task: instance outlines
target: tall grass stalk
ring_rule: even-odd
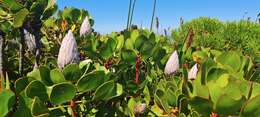
[[[127,24],[127,31],[129,29],[129,25],[131,16],[131,11],[132,7],[131,9],[132,5],[132,0],[130,0],[129,7],[128,15]]]
[[[135,7],[136,0],[134,0],[131,11],[130,20],[129,24],[130,28],[131,28],[133,16],[134,11]]]
[[[155,14],[156,4],[157,0],[154,0],[154,4],[153,9],[152,18],[150,27],[150,31],[154,30],[153,29],[154,16]]]

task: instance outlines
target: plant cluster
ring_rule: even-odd
[[[259,116],[260,90],[260,85],[258,80],[260,71],[257,66],[255,53],[251,53],[244,55],[240,50],[221,52],[221,49],[214,46],[207,46],[198,44],[201,40],[205,39],[192,32],[199,29],[194,28],[189,30],[186,37],[181,37],[182,33],[179,33],[174,39],[178,37],[180,38],[173,41],[166,37],[149,31],[136,28],[130,28],[121,32],[116,32],[106,35],[101,35],[93,30],[94,21],[88,12],[82,9],[68,8],[57,12],[57,6],[54,0],[2,0],[0,3],[0,41],[0,72],[1,76],[0,99],[2,103],[0,107],[0,116],[28,117],[35,116],[70,116],[74,117],[79,116],[156,116],[188,116],[192,117],[209,116]],[[218,26],[211,27],[217,30]],[[224,46],[232,46],[225,43]]]

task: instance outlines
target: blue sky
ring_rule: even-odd
[[[260,0],[198,0],[157,0],[156,16],[159,17],[161,29],[170,27],[175,28],[179,26],[179,20],[182,16],[186,22],[194,18],[205,16],[215,18],[225,21],[239,20],[243,18],[243,16],[248,17],[252,17],[252,20],[255,20],[256,16],[260,11]],[[88,10],[91,15],[95,21],[94,29],[99,32],[104,33],[108,33],[114,31],[119,31],[125,28],[126,26],[128,11],[129,0],[57,0],[58,5],[59,9],[63,9],[66,5],[67,7],[72,6],[78,8],[82,8]],[[137,0],[136,4],[135,11],[133,18],[133,24],[141,25],[145,27],[149,28],[152,14],[153,0]],[[247,12],[247,14],[244,13]]]

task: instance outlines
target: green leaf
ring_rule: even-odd
[[[173,91],[175,91],[174,88],[171,87],[166,90],[166,96],[167,94],[166,98],[167,96],[167,101],[170,106],[172,106],[176,107],[178,105],[177,100],[177,94]]]
[[[34,80],[38,80],[43,82],[44,84],[49,86],[53,84],[50,78],[50,72],[49,68],[44,66],[41,66],[37,69],[35,69],[31,72],[27,74],[27,75],[29,81]]]
[[[55,23],[56,20],[53,18],[49,18],[43,22],[44,26],[48,28],[54,27],[56,24],[55,25],[56,21]]]
[[[134,45],[137,50],[140,50],[141,48],[144,44],[145,43],[149,40],[148,39],[146,36],[142,35],[138,36],[138,37],[135,41]]]
[[[162,89],[157,89],[155,93],[155,96],[154,96],[156,104],[162,109],[166,112],[169,112],[169,106],[167,102],[167,96],[164,91],[160,90]]]
[[[226,73],[227,73],[227,71],[223,69],[217,68],[213,68],[209,70],[207,74],[207,80],[208,82],[213,80],[217,80],[220,76]]]
[[[136,60],[136,56],[137,56],[133,50],[123,50],[122,53],[122,58],[123,62],[133,65],[134,65]]]
[[[100,86],[99,86],[95,92],[95,94],[93,98],[93,100],[102,100],[107,101],[115,97],[122,95],[123,91],[123,88],[121,84],[117,84],[113,81],[109,81],[104,83]]]
[[[9,8],[14,12],[18,11],[23,8],[23,6],[14,0],[2,0],[3,4],[7,7]]]
[[[200,51],[196,51],[192,53],[193,60],[198,63],[202,63],[203,61],[207,59],[207,57],[208,57],[206,52]]]
[[[35,80],[31,82],[30,82],[26,88],[25,91],[26,95],[31,98],[34,98],[35,96],[39,97],[42,101],[48,101],[48,98],[47,91],[45,86],[42,82]]]
[[[228,70],[236,72],[237,71],[240,69],[242,62],[241,64],[242,60],[241,62],[240,57],[239,55],[241,54],[234,52],[225,52],[223,53],[219,56],[216,58],[216,61],[221,64],[225,66]]]
[[[258,83],[253,82],[252,93],[251,94],[251,98],[255,98],[254,97],[259,95],[260,93],[260,84]]]
[[[191,107],[195,109],[196,111],[200,113],[204,116],[209,116],[213,110],[213,102],[210,101],[210,100],[200,97],[196,96],[192,98],[188,101],[190,103],[188,104],[192,106]]]
[[[202,63],[201,68],[199,73],[200,73],[197,78],[198,79],[200,79],[201,83],[201,84],[205,85],[208,80],[212,80],[213,79],[208,79],[208,77],[207,76],[210,70],[216,67],[216,63],[211,59],[208,59],[206,60]]]
[[[95,90],[95,89],[103,83],[104,83],[105,80],[104,79],[108,78],[105,76],[105,72],[103,71],[95,71],[93,72],[92,72],[88,74],[80,79],[78,81],[76,85],[79,91],[82,92],[86,92]]]
[[[140,49],[140,52],[143,58],[146,59],[150,57],[151,55],[152,57],[151,51],[152,53],[155,45],[154,42],[150,41],[152,40],[148,40],[146,41],[142,44],[142,45]]]
[[[128,38],[128,39],[125,40],[125,43],[124,48],[129,50],[134,49],[134,41]]]
[[[149,104],[151,99],[149,90],[147,86],[147,84],[144,88],[143,92],[144,96],[144,101],[145,99],[146,104]]]
[[[62,106],[61,108],[50,110],[50,116],[53,117],[61,117],[61,116],[65,117],[65,112],[62,111]]]
[[[33,99],[29,98],[26,96],[25,95],[24,91],[23,91],[18,95],[19,103],[17,104],[17,108],[13,115],[13,117],[32,117],[31,113],[31,109],[30,111],[32,105]]]
[[[3,117],[10,111],[12,107],[15,102],[15,96],[14,98],[15,94],[10,90],[3,90],[0,94],[1,105],[0,108],[0,116]]]
[[[211,86],[209,85],[202,85],[201,82],[199,78],[197,78],[193,83],[193,95],[196,96],[202,97],[207,99],[208,98],[210,97],[209,90],[208,86]]]
[[[57,11],[58,7],[56,4],[56,0],[48,0],[48,4],[44,11],[42,16],[44,16],[40,19],[44,20],[48,18],[53,15],[55,15],[53,14]]]
[[[125,42],[124,37],[125,36],[121,35],[117,37],[116,36],[117,44],[116,50],[118,51],[122,49],[124,45],[124,40]]]
[[[50,77],[53,83],[58,83],[65,82],[66,81],[64,76],[60,69],[57,68],[50,71]]]
[[[60,83],[53,86],[54,87],[49,88],[50,92],[49,90],[50,94],[49,92],[50,101],[57,105],[61,104],[73,99],[76,94],[76,89],[74,85],[67,83]]]
[[[20,78],[16,80],[15,83],[15,89],[17,94],[18,94],[24,90],[29,83],[28,79],[26,78]]]
[[[157,47],[154,52],[153,55],[153,59],[157,61],[158,63],[162,60],[160,59],[164,59],[163,58],[166,54],[166,50],[160,47]]]
[[[252,117],[250,116],[255,117],[259,117],[260,113],[259,105],[260,103],[260,95],[257,96],[247,101],[243,106],[241,110],[240,116],[243,117]]]
[[[117,44],[116,40],[112,38],[109,38],[105,44],[102,44],[105,46],[101,48],[100,53],[103,58],[106,59],[112,56],[114,51],[115,51]]]
[[[48,109],[38,97],[34,97],[33,104],[32,102],[31,112],[33,116],[37,116],[45,114],[48,114],[49,112],[49,110]]]
[[[134,42],[135,42],[139,35],[139,30],[134,30],[131,32],[130,38],[134,44]]]
[[[36,18],[39,19],[40,19],[40,17],[43,13],[44,10],[48,3],[47,0],[37,0],[37,2],[33,2],[33,3],[30,8],[30,11],[34,13]]]
[[[20,12],[17,12],[14,16],[14,20],[13,24],[14,28],[18,28],[22,26],[26,18],[29,13],[29,11],[25,8],[22,9],[18,11]]]
[[[63,70],[63,73],[65,77],[66,80],[71,81],[76,81],[80,78],[81,74],[81,71],[78,64],[69,64],[71,65],[67,65]]]
[[[227,95],[229,94],[224,94],[220,96],[217,101],[215,107],[216,112],[221,115],[238,115],[239,110],[240,110],[242,105],[246,100],[246,99],[243,95],[243,97],[240,98],[242,99],[236,100],[234,99],[229,96]]]
[[[89,59],[88,59],[81,61],[79,64],[79,68],[82,69],[86,66],[89,66],[92,61]],[[87,68],[88,70],[88,67]]]
[[[65,8],[61,14],[61,16],[62,18],[67,20],[68,21],[70,22],[68,23],[72,23],[70,24],[75,23],[76,23],[80,17],[81,13],[79,9],[74,8],[70,7],[72,8]]]

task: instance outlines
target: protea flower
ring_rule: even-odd
[[[35,36],[29,32],[25,29],[24,30],[24,34],[25,42],[30,52],[31,51],[34,55],[36,51],[36,49]]]
[[[91,31],[91,26],[89,21],[89,17],[87,16],[86,16],[81,26],[80,31],[80,36],[83,36]]]
[[[135,115],[139,115],[144,113],[146,110],[146,104],[144,103],[140,103],[142,104],[136,104],[134,107],[134,111]]]
[[[188,73],[188,79],[192,80],[196,78],[198,70],[198,64],[196,63],[191,69]]]
[[[164,73],[168,75],[175,73],[179,68],[179,62],[178,55],[177,51],[174,51],[172,55],[170,57],[166,64],[165,68]]]
[[[77,48],[77,44],[72,32],[71,31],[70,29],[68,32],[62,41],[62,42],[59,52],[58,59],[58,63],[57,61],[59,68],[63,69],[65,65],[73,63],[78,63],[80,60],[79,53]]]

